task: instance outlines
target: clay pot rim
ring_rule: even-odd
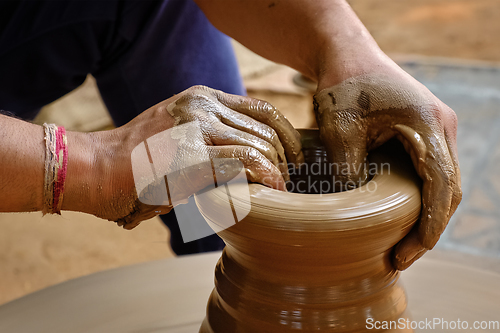
[[[420,212],[420,183],[412,167],[411,162],[398,160],[398,157],[385,151],[375,153],[372,160],[378,163],[386,162],[390,163],[390,173],[375,175],[371,181],[359,188],[344,192],[324,194],[302,194],[278,191],[259,184],[233,184],[230,189],[231,196],[234,207],[244,208],[249,206],[245,193],[248,188],[250,192],[250,212],[243,221],[265,228],[294,231],[308,231],[315,232],[342,231],[371,228],[398,228],[412,222]],[[224,189],[220,187],[208,192],[204,198],[195,197],[200,210],[209,223],[215,227],[226,228],[212,218],[210,211],[218,214],[228,204],[228,197]],[[372,192],[366,190],[375,183],[377,188]]]

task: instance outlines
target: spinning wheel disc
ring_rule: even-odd
[[[0,332],[19,333],[33,332],[42,333],[66,332],[79,333],[135,333],[139,332],[188,333],[197,332],[206,313],[206,301],[213,287],[213,269],[222,253],[214,253],[159,260],[101,272],[62,283],[42,290],[0,306]],[[424,257],[402,274],[408,295],[408,306],[412,320],[439,318],[447,320],[468,320],[471,324],[475,321],[499,320],[500,302],[499,274]]]

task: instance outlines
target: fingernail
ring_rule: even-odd
[[[413,249],[409,251],[407,252],[409,253],[405,253],[404,258],[401,262],[400,268],[398,269],[403,270],[407,268],[426,253],[427,249],[421,249],[415,250],[417,249]]]
[[[411,255],[410,257],[406,257],[404,263],[412,262],[417,259],[424,253],[426,252],[426,249],[421,249],[417,251],[411,251]]]

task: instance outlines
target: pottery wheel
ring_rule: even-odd
[[[218,252],[149,262],[97,273],[56,285],[0,306],[0,332],[19,333],[56,333],[60,332],[85,333],[95,332],[120,333],[128,332],[141,333],[166,332],[170,333],[197,332],[204,317],[207,299],[213,288],[214,267],[220,256]],[[409,297],[409,308],[413,321],[423,321],[438,318],[449,321],[468,321],[471,326],[474,321],[500,321],[500,275],[454,263],[423,257],[402,275],[402,279]],[[438,332],[446,331],[439,328]]]

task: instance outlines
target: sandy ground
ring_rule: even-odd
[[[62,216],[47,216],[42,218],[40,213],[24,214],[0,214],[0,227],[3,231],[0,237],[0,304],[34,291],[72,278],[115,267],[172,256],[168,243],[168,232],[157,218],[146,222],[131,232],[118,228],[112,223],[83,214],[64,212]],[[351,0],[350,3],[374,36],[383,50],[390,54],[415,54],[480,60],[500,62],[500,2],[496,0],[420,0],[408,1],[386,0]],[[102,103],[96,95],[91,80],[83,88],[44,109],[38,121],[55,121],[71,129],[84,131],[108,128],[109,120]],[[290,112],[289,117],[296,126],[309,125],[310,121],[294,114],[294,110],[311,107],[308,96],[262,92],[249,92],[253,96],[269,100],[279,108]],[[258,59],[246,59],[243,74],[251,74],[254,65],[261,68],[271,65]],[[62,119],[59,114],[66,115]]]
[[[351,0],[349,2],[384,51],[390,54],[399,53],[449,57],[495,61],[500,61],[500,45],[498,38],[500,31],[500,2],[495,0],[421,0],[407,1],[385,0]]]

